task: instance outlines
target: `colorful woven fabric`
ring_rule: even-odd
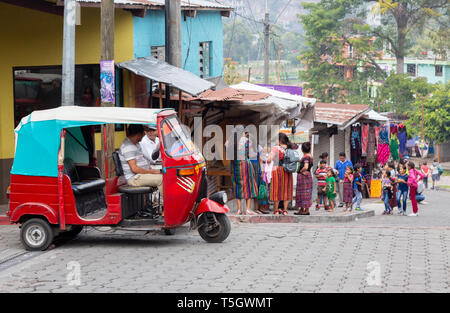
[[[367,156],[368,150],[369,131],[369,126],[368,124],[364,124],[362,125],[361,144],[362,152],[362,156]]]
[[[303,172],[306,174],[299,174],[297,175],[296,198],[296,205],[294,205],[298,208],[309,208],[312,204],[312,187],[313,189],[312,180],[312,176],[310,172]]]
[[[390,145],[390,152],[392,156],[392,158],[396,161],[400,160],[399,159],[399,142],[397,138],[397,135],[393,135],[391,136]]]
[[[234,187],[235,195],[237,199],[247,199],[256,198],[258,193],[258,183],[257,185],[254,169],[250,160],[239,160],[232,162],[232,166],[233,182]]]
[[[353,199],[353,191],[352,182],[348,181],[344,181],[343,186],[343,202],[346,203],[351,203]]]
[[[282,201],[289,200],[289,201],[293,199],[293,179],[292,174],[285,171],[283,167],[279,166],[274,166],[274,170],[272,172],[272,181],[270,187],[270,193],[269,197],[270,201]]]
[[[389,145],[388,143],[382,144],[380,143],[378,146],[377,159],[377,163],[379,163],[383,165],[387,162],[388,159],[390,154]]]

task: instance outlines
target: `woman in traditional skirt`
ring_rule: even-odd
[[[261,157],[263,151],[262,147],[258,145],[257,148],[253,145],[250,145],[250,160],[254,169],[256,184],[258,191],[258,198],[254,200],[254,205],[255,211],[259,214],[269,214],[270,212],[268,209],[269,205],[268,198],[261,199],[259,194],[260,188],[264,184],[266,189],[268,187],[263,179],[263,174],[262,170],[263,168],[264,162]],[[254,141],[250,137],[250,142]]]
[[[313,160],[310,155],[311,147],[311,142],[304,142],[301,147],[303,153],[303,157],[300,161],[300,170],[297,176],[296,195],[296,206],[299,211],[293,214],[300,215],[310,215],[309,209],[312,204],[312,188],[313,190],[312,181],[311,169],[313,166]]]
[[[281,214],[286,215],[288,214],[287,209],[289,203],[293,198],[293,180],[292,173],[287,172],[279,163],[284,159],[285,150],[289,148],[293,148],[293,145],[285,134],[281,133],[279,135],[278,145],[273,148],[272,151],[271,156],[274,163],[272,171],[272,179],[270,189],[269,200],[274,202],[274,215]],[[283,200],[283,211],[279,210],[279,202]]]
[[[248,134],[242,131],[242,136],[239,140],[237,150],[237,158],[232,163],[232,172],[234,189],[238,208],[237,213],[239,216],[242,212],[242,207],[241,200],[246,199],[246,214],[253,215],[257,214],[251,208],[252,199],[257,198],[258,187],[253,166],[249,158],[249,146],[250,144]]]

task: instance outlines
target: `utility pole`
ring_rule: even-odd
[[[101,55],[100,57],[101,61],[114,61],[114,0],[101,0]],[[105,178],[109,178],[114,176],[112,154],[114,151],[114,124],[108,124],[102,126],[101,162],[105,165],[102,169],[104,169]],[[106,102],[102,99],[101,107],[110,107],[116,104],[111,102]],[[115,94],[115,87],[113,90],[113,94]],[[112,70],[114,74],[114,68]]]
[[[65,0],[64,5],[63,39],[63,50],[62,73],[62,88],[61,92],[62,106],[69,106],[74,105],[75,65],[75,24],[76,0]]]
[[[269,19],[268,4],[268,0],[266,0],[265,5],[265,9],[264,30],[264,46],[265,50],[264,59],[264,84],[268,84],[269,82],[269,38],[270,28]]]
[[[280,67],[281,59],[281,47],[282,47],[281,43],[279,43],[278,48],[278,84],[280,84],[280,77],[281,65]]]
[[[182,66],[181,43],[181,0],[165,0],[165,56],[166,62],[174,66],[181,68]],[[168,106],[170,98],[170,89],[166,84],[166,106]]]

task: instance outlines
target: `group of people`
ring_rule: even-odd
[[[425,160],[421,165],[418,170],[414,162],[410,161],[406,158],[401,158],[396,168],[394,161],[392,162],[386,163],[383,173],[382,180],[382,197],[385,207],[385,211],[382,213],[387,215],[392,214],[395,206],[398,206],[398,214],[402,215],[406,215],[407,207],[407,202],[408,194],[411,201],[413,212],[408,216],[418,216],[418,207],[417,203],[423,200],[425,198],[421,194],[423,190],[419,190],[421,180],[423,183],[423,189],[428,189],[428,178],[431,176],[433,182],[432,189],[436,188],[436,183],[439,179],[442,169],[436,159],[430,168]]]
[[[282,165],[289,150],[295,150],[299,147],[290,142],[288,136],[280,132],[276,145],[271,149],[267,147],[258,149],[251,158],[252,143],[248,133],[243,133],[237,144],[237,156],[232,163],[232,175],[235,195],[237,200],[237,215],[242,214],[242,200],[246,200],[246,215],[264,214],[287,215],[289,203],[294,200],[293,179],[293,173],[285,169]],[[325,211],[334,212],[336,206],[335,201],[339,193],[340,207],[346,205],[344,212],[350,212],[356,203],[356,210],[361,210],[363,179],[361,172],[361,166],[357,163],[354,167],[350,160],[346,160],[345,153],[340,153],[340,159],[333,168],[328,165],[328,153],[323,153],[320,157],[321,159],[315,170],[314,168],[310,142],[306,142],[301,145],[302,157],[298,162],[297,171],[297,180],[295,194],[295,201],[296,215],[309,215],[313,200],[313,176],[317,181],[317,201],[316,210],[320,210],[320,203],[323,203]],[[273,211],[269,209],[269,202],[273,202]],[[255,210],[250,209],[253,202]]]
[[[360,164],[353,165],[344,152],[339,153],[339,159],[333,168],[328,163],[328,153],[324,152],[320,156],[319,164],[313,170],[313,160],[311,154],[311,142],[306,142],[301,145],[302,157],[298,163],[296,188],[294,197],[293,174],[282,166],[285,156],[290,149],[298,149],[296,145],[290,142],[286,134],[280,133],[277,144],[272,149],[259,147],[258,151],[254,152],[254,158],[250,157],[252,144],[248,134],[244,132],[238,143],[239,157],[232,162],[232,175],[235,195],[237,200],[237,214],[242,214],[242,200],[246,201],[246,214],[252,215],[259,214],[277,214],[287,215],[288,204],[295,198],[296,215],[309,215],[313,200],[313,185],[315,181],[317,187],[316,210],[320,210],[322,202],[325,210],[333,213],[336,207],[344,207],[342,212],[349,212],[353,210],[362,211],[361,206],[365,181],[362,173],[362,168]],[[399,214],[406,215],[408,195],[411,199],[413,211],[409,216],[418,216],[418,211],[417,201],[423,200],[423,195],[418,191],[419,181],[423,179],[427,189],[427,178],[431,176],[434,189],[439,178],[438,170],[442,170],[436,160],[430,168],[425,161],[419,171],[415,167],[414,162],[402,157],[396,168],[395,162],[388,162],[383,170],[382,183],[382,199],[385,205],[385,210],[383,214],[393,214],[393,207],[398,206]],[[269,202],[273,202],[273,211],[269,209]],[[255,210],[251,209],[253,202]]]

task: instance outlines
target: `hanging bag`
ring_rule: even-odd
[[[258,191],[257,200],[264,200],[268,199],[268,189],[266,183],[265,184],[264,180],[261,180]]]

